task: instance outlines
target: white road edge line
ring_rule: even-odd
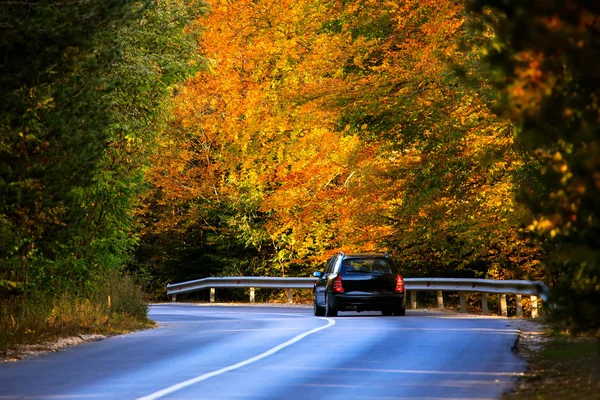
[[[158,399],[182,389],[200,382],[225,373],[234,370],[238,369],[270,356],[310,335],[335,325],[335,320],[327,318],[318,318],[328,321],[327,325],[322,326],[300,334],[291,339],[272,348],[256,356],[232,365],[210,372],[171,386],[143,397],[138,398],[137,400],[151,400]]]

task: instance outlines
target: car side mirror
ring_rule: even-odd
[[[313,274],[313,278],[314,277],[320,278],[322,275],[322,273],[317,271],[318,272],[313,272],[312,276]]]

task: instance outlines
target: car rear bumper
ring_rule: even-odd
[[[332,306],[339,311],[345,311],[349,310],[356,311],[379,310],[397,309],[405,307],[405,293],[391,294],[383,294],[361,293],[357,294],[351,293],[335,293],[332,299]]]

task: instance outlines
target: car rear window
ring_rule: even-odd
[[[371,274],[380,274],[393,273],[394,271],[393,265],[389,259],[381,258],[358,258],[356,259],[344,259],[342,265],[342,274],[360,274],[364,273]]]

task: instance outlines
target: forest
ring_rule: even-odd
[[[402,267],[405,277],[464,277],[543,280],[551,286],[553,302],[547,314],[575,333],[600,328],[600,68],[600,2],[576,0],[110,0],[81,1],[33,0],[0,3],[0,305],[0,347],[44,331],[121,329],[146,324],[146,300],[164,300],[166,283],[219,275],[307,276],[337,251],[388,251]]]

